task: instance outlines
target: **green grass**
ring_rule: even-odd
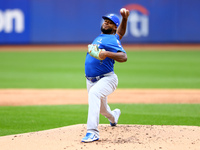
[[[85,88],[86,86],[85,81],[84,64],[86,52],[58,52],[0,52],[0,88]],[[189,88],[200,88],[200,51],[195,51],[189,50],[187,51],[128,51],[128,61],[125,63],[120,63],[116,62],[115,67],[115,71],[119,79],[119,84],[118,88]]]
[[[49,129],[71,125],[78,124],[86,124],[87,120],[87,113],[88,105],[58,105],[56,106],[14,106],[10,107],[6,106],[0,106],[0,136],[22,133],[44,130]],[[200,104],[110,104],[111,109],[120,108],[122,112],[118,124],[132,124],[155,125],[181,125],[196,126],[200,126]],[[100,124],[109,124],[108,120],[104,116],[100,115]]]
[[[130,88],[200,88],[200,58],[200,51],[148,51],[144,52],[128,52],[128,63],[124,64],[117,63],[116,72],[119,78],[120,87],[125,88],[123,87]]]
[[[86,88],[84,73],[84,64],[86,52],[13,52],[4,52],[0,51],[0,88],[69,88]],[[167,88],[200,89],[200,51],[186,50],[188,51],[128,51],[128,61],[125,63],[120,63],[116,62],[115,67],[115,71],[119,79],[119,84],[118,88]],[[0,136],[44,130],[76,124],[82,124],[87,122],[88,105],[60,105],[56,106],[0,106]],[[111,104],[111,109],[118,107],[123,111],[118,124],[134,124],[157,125],[177,125],[200,126],[200,104]],[[102,115],[100,118],[100,123],[110,123]]]
[[[84,62],[86,53],[80,52],[0,52],[0,88],[85,88],[84,66]]]

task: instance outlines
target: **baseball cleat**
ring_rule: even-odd
[[[82,138],[81,142],[85,142],[86,143],[95,141],[99,140],[99,136],[98,138],[94,133],[89,133],[89,132],[85,134],[87,135],[83,138]]]
[[[116,126],[117,124],[116,123],[112,123],[110,122],[111,127],[112,126]]]
[[[121,113],[120,109],[117,109],[113,110],[113,111],[115,118],[115,123],[111,123],[110,121],[110,124],[112,126],[116,126],[118,122],[119,117],[121,114]]]

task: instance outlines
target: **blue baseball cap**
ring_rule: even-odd
[[[116,26],[118,27],[120,23],[120,21],[118,17],[114,14],[110,14],[106,16],[102,16],[103,19],[108,19],[115,23]]]

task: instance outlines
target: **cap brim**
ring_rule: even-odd
[[[103,19],[107,19],[112,20],[106,16],[102,16]]]
[[[116,25],[115,22],[114,22],[109,18],[106,16],[102,16],[102,17],[104,20],[107,19],[111,21]]]

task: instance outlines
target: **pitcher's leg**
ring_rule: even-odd
[[[118,83],[118,79],[116,74],[114,74],[110,76],[105,78],[104,81],[104,82],[108,83],[104,86],[104,90],[103,90],[105,95],[103,95],[105,96],[101,98],[101,104],[100,113],[106,117],[106,119],[107,117],[109,121],[113,123],[115,122],[115,113],[112,111],[111,110],[108,104],[107,103],[107,96],[111,94],[117,87]],[[102,81],[103,83],[103,80]]]
[[[114,115],[109,106],[107,103],[107,98],[105,97],[101,99],[101,102],[100,113],[107,118],[109,118],[107,119],[111,122],[115,122],[115,120]]]
[[[118,79],[116,75],[114,73],[113,75],[105,77],[94,83],[91,83],[92,85],[88,91],[88,100],[89,106],[88,117],[87,126],[87,130],[97,134],[98,136],[99,134],[98,127],[99,121],[100,109],[101,103],[101,99],[104,97],[106,97],[112,93],[116,88],[118,83]],[[105,115],[107,115],[111,120],[111,121],[113,120],[112,116],[112,112],[110,111],[110,107],[104,107],[106,108]],[[104,105],[108,103],[106,102],[104,102]],[[88,81],[89,83],[91,82],[89,81]]]
[[[87,131],[95,133],[97,135],[99,135],[98,126],[99,122],[100,108],[100,103],[101,103],[100,99],[100,95],[96,91],[95,87],[92,87],[89,92],[88,95],[88,99],[89,107],[88,112],[87,127]]]

